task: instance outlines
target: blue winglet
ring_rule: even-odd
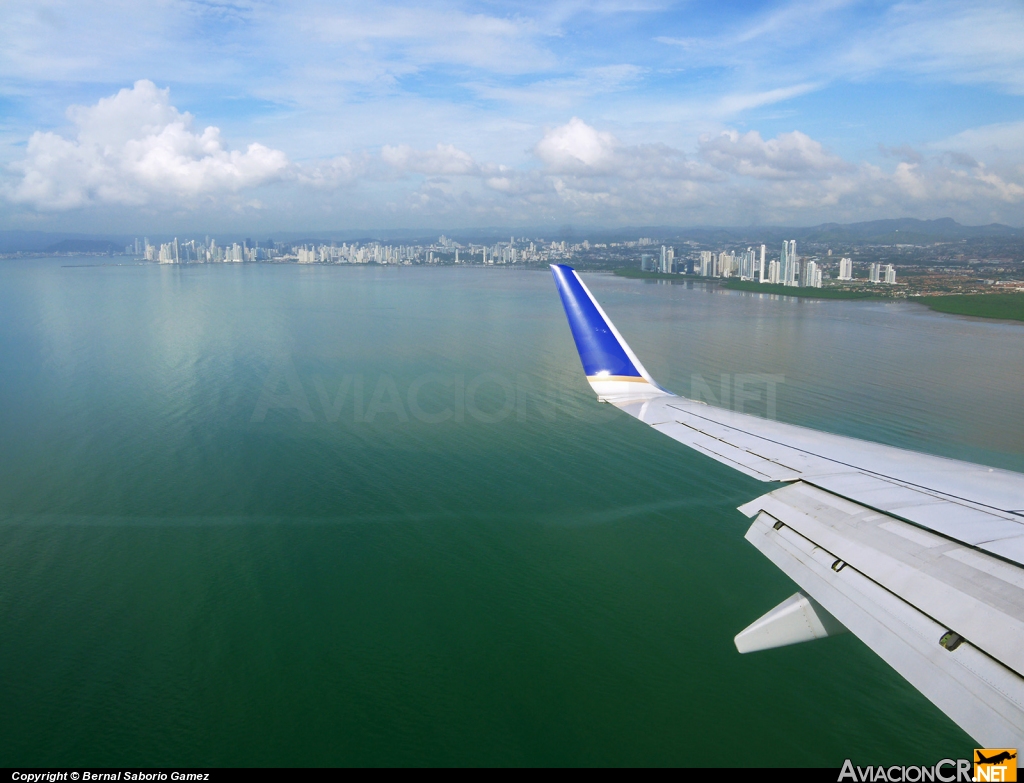
[[[649,378],[638,362],[573,269],[566,265],[552,264],[551,268],[569,323],[585,373],[590,378],[597,376],[615,376],[627,378]]]

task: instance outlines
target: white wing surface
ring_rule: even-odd
[[[985,747],[1024,747],[1024,474],[927,455],[724,410],[666,392],[647,373],[573,269],[557,264],[551,267],[586,374],[598,397],[676,440],[750,476],[785,485],[739,508],[754,521],[745,537],[798,584],[801,591],[741,632],[736,639],[737,649],[746,652],[800,642],[850,630]]]

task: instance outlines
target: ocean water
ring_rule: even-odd
[[[969,753],[974,742],[851,635],[747,656],[736,654],[732,636],[797,588],[742,538],[748,523],[735,507],[771,489],[695,453],[595,400],[585,382],[551,277],[545,270],[271,266],[94,266],[96,258],[0,261],[0,765],[624,765],[812,765],[925,763]],[[1024,418],[1018,399],[1024,368],[1024,326],[935,314],[913,303],[814,302],[592,274],[584,278],[653,376],[670,389],[790,422],[1024,472]]]

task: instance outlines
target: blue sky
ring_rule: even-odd
[[[1010,2],[692,2],[398,3],[290,2],[58,2],[7,0],[0,35],[0,228],[123,231],[307,230],[357,228],[661,224],[688,225],[807,224],[904,216],[1024,225],[1024,4]]]

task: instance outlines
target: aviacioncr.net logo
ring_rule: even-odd
[[[974,773],[973,780],[977,783],[985,782],[1008,783],[1017,781],[1017,750],[1009,748],[974,749]]]
[[[848,758],[844,763],[838,778],[839,783],[846,781],[856,783],[972,783],[972,762],[968,759],[943,759],[931,766],[875,766],[855,767]]]

